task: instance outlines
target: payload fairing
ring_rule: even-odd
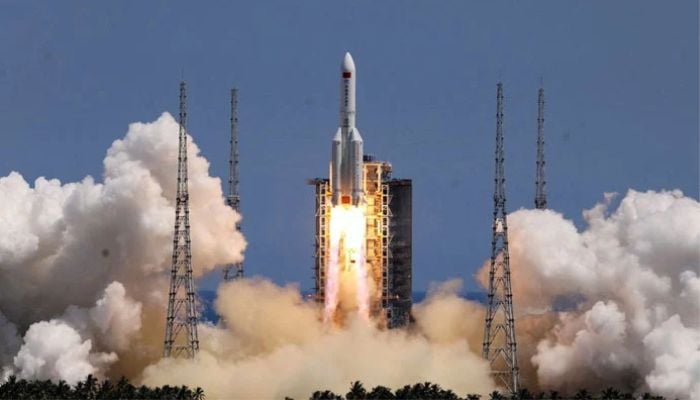
[[[351,54],[346,52],[341,68],[340,90],[341,94],[340,103],[340,125],[332,142],[330,173],[332,200],[332,205],[349,204],[357,206],[364,201],[363,177],[363,140],[356,126],[356,71],[354,62]]]

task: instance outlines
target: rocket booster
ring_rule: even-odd
[[[340,91],[340,125],[333,139],[332,144],[330,170],[330,175],[332,198],[333,206],[341,204],[356,205],[364,203],[363,172],[363,141],[359,131],[356,127],[356,73],[354,61],[350,53],[346,53],[341,68]]]

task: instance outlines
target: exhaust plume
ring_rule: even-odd
[[[217,310],[227,322],[227,327],[208,327],[200,331],[201,349],[198,361],[165,359],[144,370],[144,382],[150,386],[176,382],[206,387],[207,395],[216,398],[279,398],[288,396],[302,399],[319,388],[342,392],[352,380],[359,380],[368,386],[383,385],[396,388],[411,382],[432,381],[460,393],[487,393],[494,389],[486,362],[471,350],[465,336],[470,330],[462,321],[478,321],[479,309],[460,297],[450,288],[439,289],[440,297],[431,298],[417,316],[418,323],[415,331],[381,330],[358,314],[348,318],[343,328],[333,328],[323,323],[320,309],[315,304],[304,301],[295,287],[279,287],[260,278],[223,284],[219,290],[216,304]],[[429,315],[433,320],[423,322],[422,315]],[[464,315],[471,311],[478,315]]]

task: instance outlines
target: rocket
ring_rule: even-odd
[[[340,88],[340,124],[332,142],[330,170],[330,177],[332,197],[332,205],[358,205],[364,202],[363,173],[363,141],[359,131],[356,127],[356,71],[354,62],[350,53],[346,53],[341,65]]]

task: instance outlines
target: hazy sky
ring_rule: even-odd
[[[212,173],[226,179],[228,148],[228,92],[233,83],[241,89],[239,105],[243,224],[250,245],[245,263],[247,275],[265,275],[279,282],[300,282],[303,289],[312,287],[313,191],[305,179],[327,175],[330,141],[338,125],[338,68],[345,50],[353,53],[358,71],[358,125],[365,141],[365,151],[393,163],[396,176],[414,179],[414,288],[422,290],[432,281],[462,276],[473,289],[473,273],[489,255],[492,211],[495,85],[500,78],[505,88],[505,133],[508,210],[533,206],[537,85],[542,77],[547,92],[546,146],[549,205],[581,224],[581,210],[602,199],[604,191],[679,189],[697,199],[698,193],[698,1],[532,2],[401,1],[207,2],[208,7],[179,1],[59,2],[0,1],[0,176],[19,170],[30,182],[40,175],[72,182],[89,174],[101,180],[102,160],[111,142],[123,136],[130,122],[155,120],[163,111],[177,112],[178,81],[184,76],[189,85],[189,129],[212,166]],[[213,288],[218,274],[201,284]]]

